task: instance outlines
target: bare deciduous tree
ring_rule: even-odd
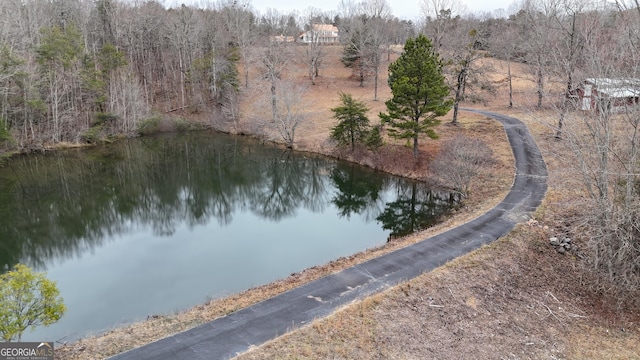
[[[554,17],[557,12],[556,2],[554,0],[540,1],[523,0],[519,7],[518,11],[512,18],[513,22],[518,29],[520,36],[518,41],[521,45],[520,50],[522,53],[523,60],[532,65],[530,68],[533,74],[533,81],[536,85],[536,108],[541,110],[543,101],[546,95],[545,81],[548,76],[550,57],[549,49],[554,43],[554,38],[556,34],[553,27]]]
[[[507,83],[508,91],[508,104],[509,108],[512,108],[514,104],[514,100],[512,68],[513,64],[522,61],[521,45],[519,39],[519,28],[518,24],[515,20],[515,15],[508,18],[510,19],[505,19],[500,26],[495,29],[496,34],[492,36],[492,41],[489,46],[489,51],[494,54],[496,58],[504,60],[507,62],[506,78],[497,81],[500,83]]]
[[[120,119],[118,132],[124,134],[131,134],[136,132],[140,123],[149,115],[149,109],[145,100],[142,89],[136,77],[130,72],[123,70],[114,75],[114,79],[109,83],[111,84],[109,105],[110,112],[114,114]]]
[[[319,73],[322,62],[326,55],[325,44],[322,43],[321,34],[318,30],[318,26],[325,25],[318,21],[323,18],[321,11],[314,8],[309,8],[306,15],[304,17],[304,26],[306,31],[305,35],[306,47],[305,51],[306,57],[306,61],[308,68],[308,74],[312,85],[316,84],[315,80]]]
[[[453,76],[453,86],[454,98],[452,123],[457,125],[458,115],[458,111],[460,102],[465,100],[468,88],[477,87],[478,91],[472,99],[481,101],[482,97],[479,91],[492,92],[493,90],[491,84],[483,78],[488,67],[482,64],[481,60],[487,57],[487,53],[483,50],[477,48],[480,41],[480,34],[477,29],[471,28],[466,34],[458,36],[456,41],[449,45],[449,70]]]
[[[565,231],[585,240],[589,262],[608,280],[608,285],[614,285],[620,289],[637,288],[640,284],[640,204],[640,106],[633,100],[616,98],[616,93],[605,92],[593,94],[594,107],[585,112],[562,103],[557,110],[566,120],[562,126],[562,141],[553,142],[551,150],[562,167],[562,180],[573,185],[576,191],[566,205],[568,215],[562,218]],[[615,12],[608,8],[597,8],[578,14],[584,26],[576,26],[576,36],[580,36],[581,46],[585,55],[580,61],[581,68],[588,77],[600,79],[599,84],[625,81],[630,84],[639,77],[640,69],[637,25],[640,18],[638,13],[626,11]],[[549,127],[556,133],[560,129],[560,125],[549,123]],[[637,85],[628,85],[628,89],[637,89]],[[567,24],[572,25],[570,16]]]
[[[458,135],[444,143],[439,153],[429,167],[431,173],[442,182],[445,186],[450,187],[457,191],[463,196],[468,196],[470,182],[481,172],[494,162],[492,150],[481,140]]]
[[[554,21],[552,24],[556,34],[554,43],[550,45],[551,52],[557,66],[557,73],[559,77],[564,78],[565,82],[565,92],[561,95],[560,112],[556,134],[556,138],[560,139],[562,135],[562,129],[564,124],[564,120],[571,102],[571,95],[575,91],[576,83],[575,77],[578,70],[578,65],[581,61],[584,38],[581,35],[581,27],[588,32],[594,29],[589,23],[586,28],[580,24],[587,18],[583,13],[585,6],[584,2],[572,0],[565,0],[556,5],[556,8],[551,13]]]
[[[293,146],[295,139],[295,134],[296,130],[305,120],[303,99],[307,89],[290,83],[284,83],[280,85],[279,95],[279,99],[275,126],[282,140],[289,146]]]
[[[277,86],[284,70],[292,57],[291,47],[285,42],[270,39],[261,58],[261,62],[263,73],[263,77],[268,80],[270,87],[272,120],[276,122],[278,107],[277,102],[278,98],[277,93]]]
[[[455,27],[455,23],[459,20],[461,15],[465,12],[465,6],[458,0],[420,0],[420,6],[425,19],[425,33],[432,41],[437,52],[443,45],[447,36]]]
[[[271,111],[272,119],[267,119],[257,114],[252,124],[257,131],[261,132],[263,136],[269,140],[280,141],[284,142],[289,147],[293,147],[295,140],[295,134],[298,127],[304,123],[306,119],[304,111],[306,105],[305,100],[305,96],[307,88],[285,80],[278,80],[275,96],[275,108],[273,107],[274,101],[271,94],[263,97],[263,101],[257,106],[265,112]],[[266,86],[272,87],[268,80]],[[258,89],[258,93],[266,93]]]

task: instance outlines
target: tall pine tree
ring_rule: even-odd
[[[409,38],[405,45],[403,54],[389,66],[389,78],[388,82],[392,92],[392,98],[386,102],[387,113],[380,113],[381,120],[390,125],[389,133],[392,137],[400,139],[413,139],[414,158],[418,159],[418,139],[422,133],[434,139],[438,137],[433,128],[440,123],[439,117],[444,115],[451,109],[452,103],[449,97],[449,89],[442,71],[442,61],[428,38],[421,34],[416,39]]]

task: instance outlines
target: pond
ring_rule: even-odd
[[[431,190],[424,184],[374,171],[361,166],[307,153],[297,153],[251,139],[207,132],[195,132],[124,140],[110,145],[17,157],[0,166],[0,270],[5,272],[19,262],[46,273],[49,278],[56,281],[69,311],[58,323],[23,334],[23,341],[70,341],[155,315],[168,314],[279,279],[313,266],[384,244],[389,237],[403,235],[434,225],[457,204],[455,196],[445,192]]]

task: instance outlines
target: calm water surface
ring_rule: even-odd
[[[0,166],[0,270],[5,271],[20,262],[47,273],[48,277],[57,282],[69,310],[61,320],[52,326],[23,334],[23,341],[63,341],[97,333],[156,314],[167,314],[285,277],[292,273],[382,244],[391,236],[403,235],[430,226],[456,204],[450,194],[432,191],[421,184],[324,157],[286,151],[249,139],[203,132],[140,138],[94,148],[20,157]]]

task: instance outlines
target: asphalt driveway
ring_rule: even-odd
[[[538,147],[524,124],[516,118],[481,110],[461,109],[492,117],[503,124],[514,155],[516,168],[514,182],[510,191],[503,201],[485,214],[460,226],[407,247],[395,251],[309,283],[259,303],[189,330],[115,356],[114,360],[139,359],[228,359],[248,350],[252,346],[258,346],[283,334],[320,318],[328,316],[335,310],[356,300],[364,298],[436,268],[455,258],[474,250],[503,236],[512,230],[517,223],[527,221],[532,213],[540,204],[545,195],[547,187],[547,169]]]

